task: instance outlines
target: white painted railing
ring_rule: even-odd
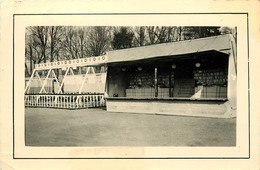
[[[83,108],[87,108],[100,107],[105,106],[105,102],[104,95],[90,94],[64,94],[60,95],[42,94],[34,94],[36,95],[30,94],[26,94],[24,99],[25,103],[25,106],[30,107],[42,107],[59,108],[74,109]]]

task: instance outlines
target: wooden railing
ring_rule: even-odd
[[[39,107],[60,108],[72,109],[85,108],[89,108],[102,107],[106,105],[104,97],[104,95],[100,94],[61,94],[63,95],[57,94],[25,94],[24,100],[25,102],[25,106],[30,107]]]

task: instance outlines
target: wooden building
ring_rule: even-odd
[[[222,35],[212,37],[183,41],[152,45],[112,51],[107,53],[108,58],[107,63],[108,70],[107,75],[106,91],[109,97],[106,97],[107,111],[120,112],[149,113],[154,114],[163,114],[212,117],[232,117],[236,116],[236,79],[237,75],[236,66],[236,45],[232,35]]]

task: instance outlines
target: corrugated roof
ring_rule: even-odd
[[[131,61],[146,59],[166,56],[170,56],[188,54],[192,53],[209,51],[213,50],[220,51],[228,49],[230,49],[230,36],[232,35],[220,35],[218,36],[209,37],[191,40],[181,41],[169,43],[158,44],[146,46],[131,48],[119,50],[110,51],[107,53],[108,57],[108,63],[120,62]]]

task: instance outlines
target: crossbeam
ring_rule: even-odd
[[[25,90],[25,95],[30,89],[32,84],[32,80],[35,78],[38,80],[39,84],[37,84],[37,88],[40,87],[40,91],[39,92],[37,91],[38,94],[43,94],[48,92],[52,93],[53,91],[49,91],[46,87],[47,86],[47,82],[51,76],[52,74],[55,81],[56,79],[56,87],[52,80],[52,83],[53,87],[51,86],[52,90],[54,89],[54,93],[52,94],[62,94],[65,92],[61,89],[65,86],[64,85],[72,83],[67,81],[68,75],[70,74],[73,79],[74,77],[74,83],[76,87],[72,87],[73,91],[73,93],[76,93],[81,94],[84,88],[82,87],[88,86],[88,83],[86,83],[86,79],[91,76],[91,80],[95,80],[98,86],[96,91],[100,92],[99,87],[99,83],[97,78],[101,75],[97,75],[94,68],[97,66],[103,66],[100,68],[106,67],[106,62],[102,61],[107,59],[106,56],[97,56],[99,57],[91,57],[92,63],[94,63],[95,58],[97,60],[96,64],[87,63],[84,63],[84,58],[78,60],[78,64],[76,60],[71,60],[63,61],[62,60],[60,64],[55,63],[59,66],[56,67],[54,63],[56,62],[49,63],[45,63],[37,64],[33,72],[29,81],[26,85]],[[83,74],[75,74],[74,70],[72,70],[77,68],[78,67],[85,67],[87,68],[84,78],[83,76],[82,78]],[[65,70],[65,74],[61,73],[62,80],[59,81],[58,77],[56,75],[55,69],[59,70],[60,72],[60,69]],[[47,75],[46,78],[41,78],[39,74],[39,71],[47,71]],[[88,89],[90,87],[87,87],[87,90],[93,92],[93,89]],[[78,97],[75,98],[77,98],[76,103],[80,101]],[[94,82],[90,82],[93,86]],[[85,58],[89,61],[90,58]],[[69,87],[70,86],[66,86],[66,88]],[[64,62],[63,64],[62,66],[62,62]]]
[[[35,64],[35,69],[40,70],[57,69],[61,68],[74,67],[91,66],[95,66],[105,64],[107,61],[107,57],[105,54],[104,56],[100,56],[94,57],[84,58],[69,60],[53,62],[47,63]]]

